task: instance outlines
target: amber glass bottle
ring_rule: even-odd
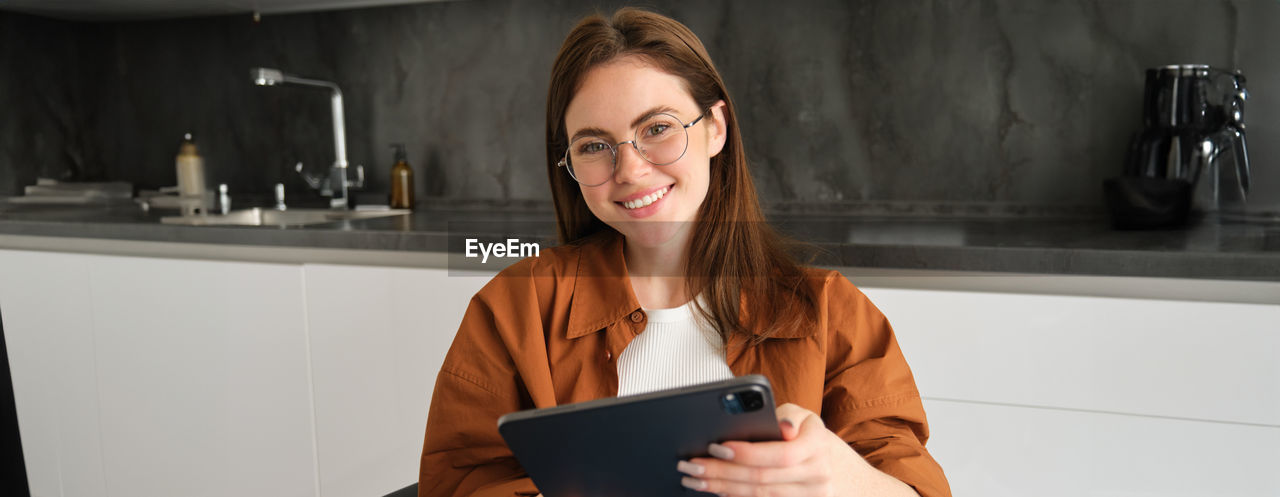
[[[413,172],[406,159],[405,144],[392,144],[391,146],[395,151],[395,163],[391,172],[391,193],[389,202],[390,208],[405,209],[412,209],[414,205],[414,189]]]

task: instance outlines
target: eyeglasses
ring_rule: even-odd
[[[687,129],[700,121],[703,115],[687,124],[669,113],[658,113],[647,118],[636,130],[632,140],[620,142],[612,145],[598,136],[586,135],[574,139],[557,165],[566,168],[574,179],[585,186],[598,186],[610,181],[616,170],[618,151],[622,145],[632,144],[642,158],[656,166],[668,165],[681,159],[687,150],[688,140]]]

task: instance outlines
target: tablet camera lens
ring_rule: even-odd
[[[722,399],[722,405],[725,411],[731,414],[737,414],[756,411],[762,409],[764,405],[763,395],[759,392],[752,390],[746,390],[727,394]]]
[[[738,396],[733,393],[729,393],[722,397],[722,407],[728,414],[739,414],[743,412],[743,406]]]

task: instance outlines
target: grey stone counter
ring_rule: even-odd
[[[854,215],[815,214],[793,210],[772,213],[771,222],[780,230],[819,249],[815,264],[838,267],[1046,275],[1088,275],[1280,282],[1280,222],[1269,220],[1243,222],[1204,219],[1190,228],[1146,231],[1119,231],[1111,229],[1105,218],[1090,214],[1056,218],[1033,215],[983,217],[952,210],[947,216],[888,215],[886,209],[865,209]],[[361,255],[371,264],[388,264],[387,260],[424,261],[416,256],[450,253],[449,257],[435,257],[429,265],[455,267],[464,237],[499,240],[509,236],[554,245],[555,219],[545,205],[511,205],[483,208],[435,205],[406,216],[350,221],[300,227],[193,227],[160,224],[158,213],[144,213],[134,206],[62,207],[35,207],[0,204],[0,247],[92,252],[85,244],[119,242],[147,242],[179,248],[199,244],[218,254],[239,250],[243,259],[281,249],[294,249],[301,262],[332,262],[324,258],[309,260],[305,251],[343,251],[355,255],[340,262],[362,262]],[[15,243],[22,240],[42,240],[37,243]]]

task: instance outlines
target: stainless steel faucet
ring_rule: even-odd
[[[333,121],[335,158],[327,178],[316,178],[303,173],[301,163],[298,163],[297,169],[312,187],[320,190],[322,194],[331,197],[331,209],[348,209],[349,189],[363,188],[364,179],[363,166],[356,166],[357,179],[353,181],[348,178],[348,164],[346,154],[342,92],[335,83],[326,81],[299,77],[287,74],[277,69],[259,67],[251,69],[251,75],[255,84],[262,86],[271,86],[291,84],[323,88],[331,90],[331,105]]]

